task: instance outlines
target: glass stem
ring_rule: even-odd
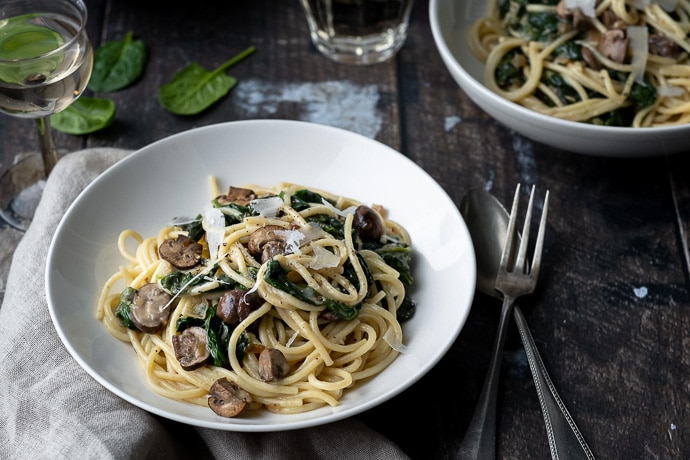
[[[44,165],[46,179],[59,159],[58,152],[55,144],[49,118],[49,117],[36,118],[36,125],[38,130],[42,156]]]

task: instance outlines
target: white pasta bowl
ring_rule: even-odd
[[[644,128],[599,126],[586,123],[564,120],[536,112],[503,98],[486,87],[483,82],[484,65],[471,52],[467,38],[470,26],[487,12],[488,2],[469,0],[431,0],[429,8],[430,25],[434,40],[443,62],[454,79],[471,100],[492,117],[509,128],[535,141],[557,148],[587,155],[607,157],[641,157],[679,153],[690,150],[687,143],[690,138],[690,125]]]
[[[176,134],[140,149],[104,172],[79,195],[58,225],[49,250],[46,265],[46,291],[48,307],[57,332],[71,355],[96,381],[121,398],[149,412],[187,424],[228,431],[281,431],[320,425],[358,414],[396,396],[426,374],[453,344],[468,317],[475,288],[476,264],[470,235],[455,204],[438,183],[412,161],[384,144],[354,133],[323,125],[283,120],[247,120],[207,126]],[[384,205],[390,219],[406,227],[412,241],[414,283],[409,293],[418,306],[414,317],[402,324],[404,350],[381,374],[346,390],[338,406],[326,406],[304,413],[277,414],[266,410],[250,412],[234,418],[219,417],[206,406],[166,398],[152,390],[130,344],[112,337],[97,318],[96,309],[105,282],[126,262],[117,248],[121,230],[132,229],[144,236],[155,235],[176,216],[195,216],[212,197],[209,179],[213,175],[223,191],[230,185],[254,184],[268,187],[284,181],[335,193],[366,203]]]

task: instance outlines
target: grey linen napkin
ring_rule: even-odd
[[[83,370],[64,347],[52,323],[47,306],[44,277],[46,255],[56,226],[69,206],[81,191],[105,169],[131,152],[118,149],[98,148],[71,153],[59,161],[46,184],[44,193],[32,224],[19,244],[13,258],[0,315],[0,459],[101,459],[158,458],[289,459],[318,458],[341,459],[399,459],[408,458],[395,444],[358,420],[352,418],[318,427],[284,432],[256,433],[225,432],[185,425],[153,415],[121,399],[104,388]]]

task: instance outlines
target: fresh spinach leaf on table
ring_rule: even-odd
[[[191,115],[200,113],[227,94],[237,83],[236,79],[224,73],[226,69],[237,63],[255,51],[255,47],[251,46],[244,51],[210,72],[197,63],[192,63],[175,74],[172,81],[164,85],[159,89],[158,96],[159,101],[163,107],[174,114],[183,115]]]
[[[109,41],[95,51],[94,56],[94,65],[88,88],[95,92],[111,92],[124,88],[132,83],[142,74],[147,58],[146,48],[142,40],[133,40],[133,32],[128,32],[122,40]]]
[[[116,111],[115,105],[113,101],[109,99],[101,99],[85,97],[82,96],[74,102],[66,109],[50,116],[51,125],[57,130],[64,133],[76,135],[81,135],[91,133],[104,128],[111,124],[115,117]]]

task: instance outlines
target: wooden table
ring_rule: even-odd
[[[457,204],[471,187],[488,187],[505,203],[509,203],[517,182],[552,191],[543,267],[537,293],[520,301],[550,375],[597,458],[686,458],[690,453],[690,312],[688,228],[690,221],[690,163],[686,154],[638,159],[616,159],[578,155],[533,143],[492,120],[457,87],[436,53],[428,22],[428,1],[418,0],[414,6],[408,40],[394,61],[370,67],[341,66],[325,59],[311,46],[299,1],[206,2],[195,6],[151,0],[87,0],[90,33],[95,45],[123,37],[129,30],[146,43],[150,55],[144,76],[131,87],[109,95],[117,104],[117,119],[110,128],[85,137],[58,135],[59,146],[69,150],[102,146],[136,149],[178,132],[219,122],[256,118],[295,119],[335,125],[366,134],[402,152],[434,177]],[[467,323],[451,350],[431,372],[402,394],[359,417],[397,442],[413,458],[453,458],[470,420],[487,367],[499,313],[498,301],[477,293]],[[528,365],[514,326],[510,326],[499,387],[498,458],[548,459],[546,432]],[[199,116],[183,117],[166,112],[156,100],[157,89],[192,60],[211,70],[251,44],[258,51],[228,72],[240,81],[230,95]],[[20,154],[38,146],[33,123],[0,115],[0,173]],[[6,226],[0,229],[1,296],[12,251],[22,234]]]

